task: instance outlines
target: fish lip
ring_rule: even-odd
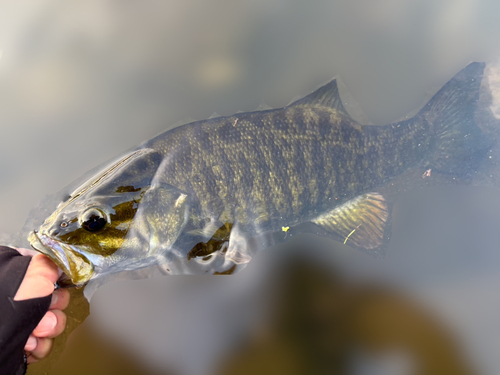
[[[69,277],[66,273],[62,273],[62,274],[57,281],[57,287],[62,288],[69,288],[76,287],[78,288],[82,286],[83,285],[77,285],[72,282],[71,277]]]
[[[33,249],[47,256],[58,265],[65,274],[70,274],[69,268],[69,264],[68,260],[60,246],[56,248],[60,251],[55,251],[54,247],[47,247],[40,237],[41,235],[45,240],[49,239],[49,237],[45,235],[41,234],[39,235],[37,231],[33,230],[29,237],[30,244]],[[53,241],[54,243],[57,241]]]
[[[94,272],[94,266],[86,257],[77,252],[77,256],[84,264],[88,264],[85,275],[80,274],[76,268],[74,273],[71,272],[70,256],[74,259],[75,255],[75,251],[68,246],[54,239],[49,236],[34,230],[30,234],[28,238],[32,248],[41,253],[49,257],[64,273],[58,280],[59,286],[61,287],[84,286],[90,279]]]

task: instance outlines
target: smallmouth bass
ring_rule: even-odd
[[[412,168],[421,167],[443,173],[458,175],[473,171],[489,149],[490,143],[473,120],[485,64],[471,63],[447,83],[413,118],[382,126],[363,126],[352,119],[344,108],[334,80],[301,99],[283,108],[243,113],[193,122],[165,132],[141,145],[104,168],[75,190],[29,237],[32,247],[50,257],[77,286],[107,274],[159,264],[170,274],[227,274],[246,265],[256,251],[272,243],[270,235],[280,232],[285,238],[289,231],[305,223],[319,227],[328,235],[350,246],[376,255],[381,254],[390,234],[390,209],[377,188]]]

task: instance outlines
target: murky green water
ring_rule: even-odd
[[[223,115],[252,110],[263,103],[279,108],[337,75],[342,78],[347,111],[362,123],[386,124],[410,114],[470,61],[492,61],[500,51],[499,5],[494,1],[381,1],[245,2],[197,1],[193,3],[105,2],[64,3],[49,0],[4,4],[0,17],[0,177],[1,233],[19,233],[28,215],[35,221],[47,213],[28,213],[45,196],[60,190],[88,170],[189,117],[202,120],[215,111]],[[68,337],[58,338],[52,357],[29,368],[28,374],[190,374],[297,373],[404,374],[416,362],[424,365],[422,373],[491,374],[500,371],[498,352],[499,282],[497,177],[484,174],[465,187],[447,176],[422,177],[425,170],[417,170],[384,188],[387,194],[400,197],[395,206],[391,244],[385,261],[374,260],[335,242],[304,235],[270,251],[260,252],[243,272],[232,276],[204,277],[158,277],[154,279],[121,281],[103,286],[94,294],[88,319]],[[79,291],[73,291],[67,334],[82,322],[90,310]],[[495,123],[482,121],[495,134]]]

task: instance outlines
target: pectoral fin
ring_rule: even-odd
[[[368,251],[372,251],[380,248],[384,241],[384,235],[389,217],[389,210],[386,202],[383,196],[377,193],[369,193],[355,198],[330,211],[319,216],[313,222],[329,232],[337,234],[343,243],[355,248],[360,248]]]
[[[185,225],[188,219],[189,203],[189,197],[181,191],[174,187],[169,185],[152,186],[144,196],[140,204],[138,212],[139,216],[138,220],[142,223],[140,227],[149,235],[149,252],[151,256],[160,249],[169,248],[174,244]]]

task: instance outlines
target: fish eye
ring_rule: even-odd
[[[82,227],[88,231],[93,232],[100,230],[105,226],[107,222],[105,214],[100,210],[96,208],[91,208],[84,212],[81,218]]]

